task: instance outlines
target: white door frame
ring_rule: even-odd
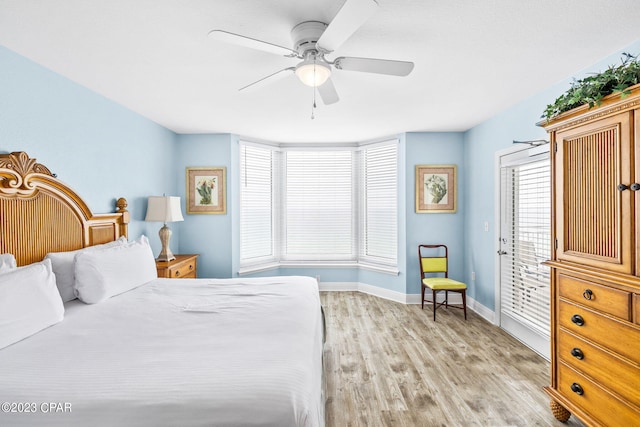
[[[523,144],[496,151],[494,159],[494,252],[494,295],[495,299],[494,312],[494,325],[498,326],[502,325],[501,312],[501,257],[497,254],[501,248],[500,244],[501,232],[501,203],[503,195],[501,189],[501,158],[505,156],[514,154],[520,152],[531,151],[527,156],[528,157],[537,153],[541,154],[549,151],[549,144],[545,144],[537,147]],[[549,361],[550,349],[544,352],[544,343],[538,343],[537,348],[531,348]],[[543,348],[543,350],[538,349]]]

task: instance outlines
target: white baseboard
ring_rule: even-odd
[[[406,304],[408,303],[407,300],[408,295],[397,291],[390,290],[383,288],[362,283],[358,283],[358,291],[382,298],[401,303]]]
[[[495,321],[495,312],[492,310],[481,304],[472,298],[467,295],[467,304],[468,308],[472,310],[477,314],[492,324],[496,324]]]
[[[404,304],[421,304],[421,294],[408,294],[358,282],[319,282],[319,291],[357,291]],[[472,298],[467,295],[467,307],[488,321],[493,324],[495,317],[495,313]],[[451,304],[461,304],[461,295],[453,293],[448,296]],[[444,294],[437,296],[438,303],[444,299]]]
[[[319,282],[319,291],[358,291],[358,282]]]
[[[369,294],[378,297],[402,303],[407,305],[407,295],[403,293],[374,286],[358,282],[319,282],[319,291],[356,291]]]

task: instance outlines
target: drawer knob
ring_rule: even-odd
[[[578,326],[583,326],[585,322],[584,321],[584,320],[580,315],[576,314],[571,317],[571,321]]]
[[[193,265],[189,265],[189,270],[193,270]]]
[[[178,276],[180,275],[180,271],[176,271],[175,275]]]
[[[584,391],[582,387],[577,383],[573,383],[571,386],[571,390],[577,394],[579,395],[583,395],[584,393]]]
[[[580,360],[584,359],[584,355],[582,351],[578,348],[573,348],[571,351],[571,355]]]
[[[583,293],[583,297],[587,300],[592,300],[593,298],[593,293],[590,289],[586,289]]]

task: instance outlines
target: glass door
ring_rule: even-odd
[[[550,221],[551,213],[550,202],[550,164],[547,144],[500,157],[500,196],[499,277],[499,322],[501,327],[543,356],[549,359],[550,351],[550,279],[549,269],[541,263],[550,258]]]

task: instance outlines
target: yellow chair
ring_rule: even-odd
[[[433,303],[433,316],[435,322],[437,306],[445,305],[446,308],[451,307],[463,309],[465,321],[467,319],[466,308],[466,284],[452,279],[448,278],[448,248],[444,245],[439,244],[437,245],[419,245],[418,250],[421,274],[421,281],[422,309],[424,309],[425,295],[425,290],[428,286],[432,291],[432,300],[427,302]],[[460,293],[462,297],[462,306],[448,304],[448,294],[450,291]],[[436,296],[439,291],[445,291],[445,297],[444,301],[440,303],[436,303]],[[432,277],[433,274],[444,274],[444,277]]]

